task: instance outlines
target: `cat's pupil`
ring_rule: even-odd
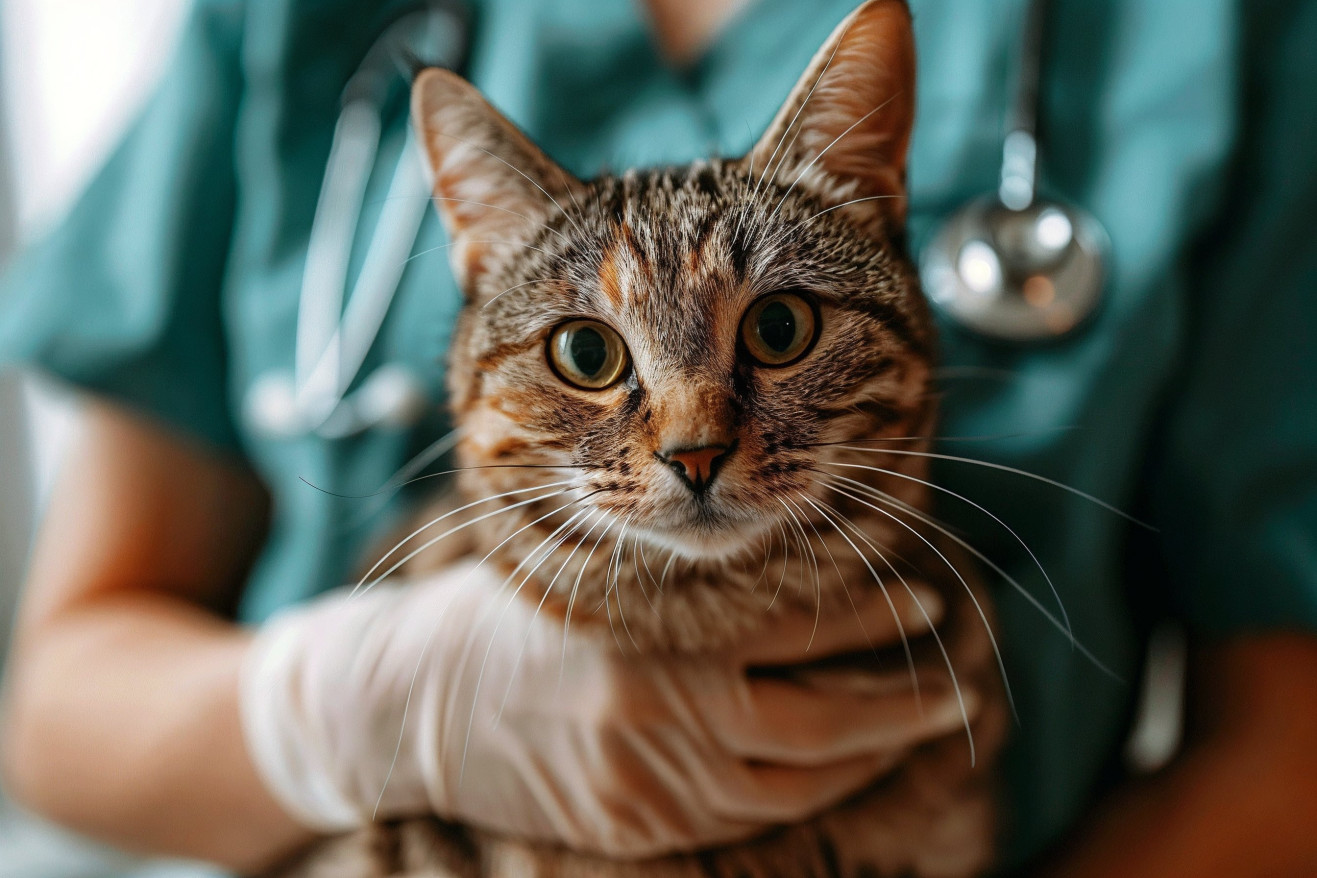
[[[772,302],[763,308],[758,320],[757,331],[763,342],[772,350],[781,353],[789,349],[796,336],[797,329],[795,315],[788,306],[780,302]]]
[[[572,333],[569,343],[569,352],[576,367],[584,376],[592,377],[598,374],[606,364],[608,357],[607,343],[599,332],[585,326]]]

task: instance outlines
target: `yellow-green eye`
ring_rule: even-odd
[[[609,387],[623,376],[629,364],[629,356],[624,342],[616,332],[604,324],[590,320],[574,320],[558,327],[549,338],[548,355],[555,372],[567,382],[582,388],[595,390]]]
[[[815,309],[809,301],[795,293],[782,292],[768,295],[755,302],[746,313],[741,325],[741,336],[747,351],[760,363],[771,366],[787,365],[802,356],[815,340],[818,320]]]

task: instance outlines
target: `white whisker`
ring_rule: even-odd
[[[915,528],[895,515],[830,482],[825,482],[830,489],[887,517],[915,536],[935,553],[952,572],[963,586],[983,624],[991,645],[1002,679],[1007,699],[1017,723],[1019,719],[1015,704],[1012,690],[1007,674],[1005,664],[986,612],[969,584],[959,570],[934,543],[929,540]],[[833,480],[838,477],[828,477]]]
[[[494,625],[479,668],[471,700],[472,704],[465,733],[458,780],[459,786],[464,776],[465,764],[480,693],[488,661],[499,630],[508,610],[515,602],[522,589],[535,573],[566,538],[566,534],[554,545],[545,550],[546,545],[557,538],[583,514],[588,514],[588,508],[575,512],[564,522],[557,527],[534,548],[514,569],[503,582],[501,588],[505,588],[533,557],[541,555],[510,595]]]
[[[521,213],[499,205],[465,199],[433,195],[429,200],[434,201],[442,201],[466,204],[484,207],[503,212],[522,219],[557,236],[566,243],[569,239],[547,222],[537,221],[533,218]]]
[[[844,515],[821,501],[816,501],[804,495],[800,496],[821,515],[855,552],[869,572],[887,604],[895,622],[906,659],[914,693],[921,713],[922,703],[920,686],[909,640],[899,614],[883,581],[866,556],[846,534],[838,523],[843,522],[858,533],[863,534]],[[882,553],[875,548],[879,558],[883,560],[896,576],[900,577],[900,573],[891,564]],[[835,522],[829,514],[829,510],[836,518]]]
[[[770,217],[777,214],[795,187],[810,169],[835,145],[857,127],[885,107],[898,96],[894,95],[859,118],[821,150],[799,173],[783,195]]]
[[[607,513],[602,510],[591,509],[586,511],[586,516],[597,515],[582,539],[578,541],[548,582],[532,616],[532,624],[552,592],[558,578],[566,568],[595,527],[606,517]],[[495,719],[495,726],[499,724],[510,697],[514,680],[523,660],[526,647],[532,634],[532,629],[528,626],[519,649],[507,687]],[[575,525],[554,548],[560,547],[564,541],[577,533],[579,525]]]
[[[1080,497],[1130,522],[1153,532],[1157,529],[1112,505],[1084,491],[1048,477],[1010,466],[993,462],[933,452],[922,452],[905,449],[873,448],[845,445],[837,445],[838,448],[855,451],[919,457],[965,463],[1007,472],[1047,484]]]
[[[564,671],[571,618],[576,598],[583,576],[599,546],[617,521],[610,517],[607,524],[596,540],[579,569],[569,594],[564,622],[562,653],[558,683],[560,690]]]
[[[435,132],[439,136],[446,137],[464,145],[482,152],[500,162],[524,178],[543,194],[557,207],[564,217],[577,229],[578,233],[584,234],[582,229],[560,203],[545,189],[522,170],[496,154],[476,144],[461,139],[455,136],[441,132]]]
[[[871,538],[842,515],[842,518],[859,538],[875,551],[893,572],[921,613],[947,668],[957,701],[968,743],[971,767],[977,764],[976,745],[961,687],[948,651],[932,619],[905,578],[885,557],[874,545]],[[887,598],[904,641],[904,633],[898,616],[885,589],[879,584]],[[916,687],[915,691],[918,709],[922,715],[922,699],[919,692],[916,677]],[[912,675],[914,670],[913,660],[907,646],[907,660],[910,664]],[[857,553],[864,558],[857,548]]]
[[[481,504],[513,495],[573,484],[574,480],[564,480],[535,487],[518,489],[471,502],[438,517],[415,530],[392,548],[366,572],[349,594],[353,596],[368,591],[419,554],[447,537],[479,522],[533,503],[559,496],[569,492],[572,488],[566,488],[503,507],[464,522],[432,539],[397,562],[382,574],[372,580],[370,585],[364,585],[392,555],[417,536],[451,516]]]
[[[442,615],[431,627],[419,653],[409,684],[400,721],[400,729],[393,756],[372,814],[372,820],[378,815],[378,811],[399,757],[416,682],[425,656],[442,619]],[[580,500],[570,502],[523,526],[507,536],[481,558],[457,587],[461,590],[469,588],[474,581],[474,574],[497,552],[506,544],[521,533],[543,520],[573,505]],[[462,661],[464,666],[469,651],[464,651]]]
[[[820,464],[866,470],[915,482],[956,498],[987,515],[1004,528],[1028,554],[1044,578],[1058,606],[1064,625],[1064,629],[1074,647],[1075,637],[1069,617],[1061,597],[1050,576],[1034,552],[1013,528],[992,512],[971,499],[952,490],[917,477],[884,468],[837,462],[821,461]],[[1012,581],[1017,589],[1022,590],[1022,586]],[[858,486],[865,483],[850,479]],[[921,515],[918,510],[909,510]]]
[[[814,214],[799,224],[801,226],[805,225],[830,212],[850,206],[855,204],[879,200],[902,199],[906,197],[905,195],[891,194],[870,196],[854,199],[829,207]]]
[[[1007,583],[1041,614],[1054,627],[1061,633],[1066,634],[1074,648],[1100,671],[1115,680],[1125,682],[1122,678],[1106,665],[1068,630],[1066,626],[1013,577],[1000,566],[982,552],[935,519],[907,506],[906,510],[923,523],[934,528],[978,559]],[[867,495],[889,504],[900,503],[877,489],[858,481],[839,476],[828,476],[853,484],[857,490],[863,489]]]

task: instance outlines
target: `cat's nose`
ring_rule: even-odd
[[[716,475],[722,463],[735,446],[715,444],[696,447],[679,448],[656,452],[656,456],[681,477],[692,490],[698,493],[704,490]]]

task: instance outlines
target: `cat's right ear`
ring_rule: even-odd
[[[582,185],[548,157],[462,77],[442,68],[428,68],[417,74],[412,87],[412,119],[433,173],[435,203],[452,241],[451,261],[460,283],[467,289],[483,268],[489,245],[522,236],[564,206],[571,190]]]

